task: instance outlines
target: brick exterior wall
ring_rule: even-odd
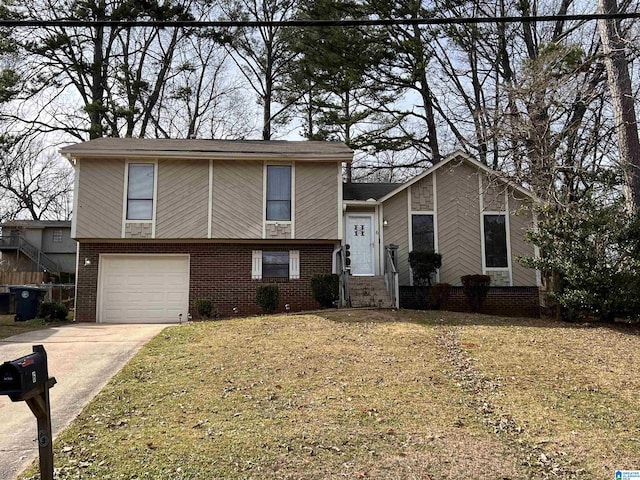
[[[252,250],[278,251],[300,250],[300,280],[279,280],[280,300],[279,310],[284,312],[284,305],[289,304],[292,312],[319,308],[319,304],[313,300],[310,285],[310,278],[316,274],[331,273],[333,244],[294,244],[282,246],[259,244],[167,243],[79,243],[79,253],[80,263],[77,279],[76,322],[95,322],[99,259],[99,254],[130,253],[148,254],[177,253],[190,255],[189,309],[194,319],[198,318],[194,308],[195,298],[210,298],[222,317],[235,315],[232,308],[237,307],[239,316],[259,313],[259,308],[255,300],[256,290],[259,285],[274,283],[267,280],[251,280]],[[91,265],[84,266],[85,258],[89,258]]]
[[[518,316],[540,318],[540,292],[538,287],[490,287],[486,299],[479,313],[514,317]],[[428,287],[400,286],[400,307],[405,308],[419,309],[424,308],[424,299],[428,298]],[[462,312],[471,312],[469,304],[462,287],[451,287],[449,300],[440,307],[444,310]]]

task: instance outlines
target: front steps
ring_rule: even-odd
[[[368,307],[381,308],[393,308],[392,300],[386,289],[384,278],[383,276],[349,276],[349,291],[351,303],[351,307],[356,308]]]

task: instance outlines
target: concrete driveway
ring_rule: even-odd
[[[50,391],[52,422],[54,438],[79,414],[84,407],[144,344],[168,325],[132,324],[123,325],[77,324],[29,332],[0,340],[0,363],[31,353],[32,345],[43,344],[48,354],[49,374],[57,379],[57,383]],[[0,396],[0,479],[12,480],[38,456],[36,421],[25,402],[11,402],[7,396]]]

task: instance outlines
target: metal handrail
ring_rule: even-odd
[[[23,253],[33,261],[36,262],[38,270],[44,270],[52,272],[61,272],[59,265],[35,246],[26,240],[23,235],[0,236],[0,245],[4,246],[13,247]]]
[[[336,264],[336,271],[339,276],[339,307],[346,307],[350,306],[349,281],[349,271],[346,264],[346,250],[344,246],[340,246],[335,252]]]
[[[392,301],[394,308],[399,308],[399,289],[398,272],[394,260],[394,254],[398,246],[391,245],[389,246],[385,246],[385,253],[384,274],[385,284]]]

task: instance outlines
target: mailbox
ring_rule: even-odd
[[[9,395],[12,400],[21,399],[34,390],[48,382],[48,371],[46,354],[44,350],[38,351],[34,345],[34,351],[33,353],[11,361],[6,362],[0,366],[0,395]]]

